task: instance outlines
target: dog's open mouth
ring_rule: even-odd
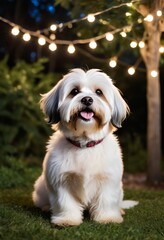
[[[83,110],[79,112],[79,117],[85,121],[89,121],[93,118],[94,114],[94,113],[91,109],[85,108],[87,109],[83,109]]]

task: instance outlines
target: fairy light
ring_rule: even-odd
[[[149,14],[143,19],[148,22],[152,22],[154,19],[153,15],[151,14]]]
[[[135,68],[134,67],[130,67],[128,70],[129,75],[134,75],[135,71]]]
[[[51,51],[55,51],[57,49],[57,45],[55,43],[51,43],[50,45],[49,43],[49,48]]]
[[[163,16],[162,15],[162,11],[161,10],[157,10],[156,15],[159,17]]]
[[[137,42],[136,41],[132,41],[130,44],[131,49],[132,48],[136,48],[137,46]]]
[[[116,58],[112,58],[109,62],[109,66],[112,68],[114,68],[118,65],[117,64]]]
[[[144,48],[145,46],[145,42],[144,41],[140,41],[138,45],[139,45],[139,48]]]
[[[128,17],[132,15],[131,13],[127,12],[124,14]]]
[[[17,36],[20,32],[19,28],[15,26],[16,27],[13,27],[11,31],[12,35]]]
[[[97,44],[94,40],[89,43],[89,47],[92,49],[95,49],[97,46]]]
[[[139,17],[137,21],[140,25],[142,23],[142,19],[140,18]]]
[[[73,54],[75,52],[75,48],[73,44],[70,44],[67,49],[67,51],[71,54]]]
[[[128,3],[126,4],[128,7],[132,7],[132,3]]]
[[[57,25],[53,24],[50,26],[50,30],[54,32],[55,31],[57,30]]]
[[[31,37],[29,33],[24,33],[23,35],[23,39],[24,41],[28,41],[32,38]]]
[[[124,38],[127,36],[127,33],[123,31],[119,33],[121,34],[120,35]]]
[[[51,34],[50,37],[51,40],[55,40],[56,38],[55,34]]]
[[[88,22],[92,23],[93,22],[95,21],[95,16],[93,14],[89,14],[87,17]]]
[[[39,45],[43,46],[44,45],[46,44],[46,41],[44,37],[40,37],[38,40]]]
[[[108,41],[112,41],[114,39],[114,35],[112,33],[108,33],[106,34],[106,38]]]
[[[160,54],[161,53],[164,53],[164,46],[161,46],[159,49]]]
[[[156,70],[152,70],[151,73],[150,73],[153,78],[157,77],[158,76],[158,72]]]

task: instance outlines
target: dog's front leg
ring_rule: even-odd
[[[120,184],[111,184],[111,180],[109,183],[105,182],[106,183],[102,184],[98,192],[94,198],[90,208],[91,214],[92,219],[98,222],[103,223],[113,222],[116,223],[120,223],[124,220],[123,219],[121,215],[121,210],[119,205],[120,201],[120,197],[121,193]]]
[[[53,193],[50,194],[51,210],[52,210],[51,223],[55,225],[64,226],[74,225],[78,225],[82,223],[82,210],[83,210],[81,205],[70,193],[68,189],[63,186],[59,186],[56,193],[55,194]]]

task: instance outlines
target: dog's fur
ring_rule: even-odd
[[[121,127],[122,122],[125,118],[129,108],[121,96],[118,90],[113,84],[111,79],[104,73],[96,69],[89,70],[86,72],[81,69],[74,69],[64,77],[52,90],[46,94],[42,95],[41,103],[41,107],[47,118],[49,123],[56,127],[56,131],[51,137],[47,148],[47,152],[43,164],[43,173],[37,180],[34,186],[33,198],[34,204],[44,210],[50,209],[52,213],[51,222],[56,225],[78,225],[82,222],[84,209],[88,209],[93,220],[102,223],[115,222],[120,224],[123,220],[122,216],[124,212],[121,208],[130,208],[138,203],[134,201],[123,201],[122,176],[123,172],[122,153],[117,139],[113,133],[113,129]]]

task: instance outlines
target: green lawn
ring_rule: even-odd
[[[50,214],[41,212],[40,210],[34,207],[31,199],[32,183],[39,173],[38,168],[30,169],[25,169],[17,167],[15,171],[4,168],[0,169],[0,182],[1,180],[0,188],[0,239],[13,240],[23,240],[27,239],[32,240],[49,240],[53,239],[68,240],[116,240],[114,239],[123,240],[160,240],[164,239],[164,191],[148,190],[144,189],[140,190],[125,189],[125,194],[126,198],[140,201],[139,205],[132,209],[127,210],[122,224],[110,224],[102,225],[91,221],[87,216],[84,220],[83,224],[75,227],[55,228],[50,225]]]

